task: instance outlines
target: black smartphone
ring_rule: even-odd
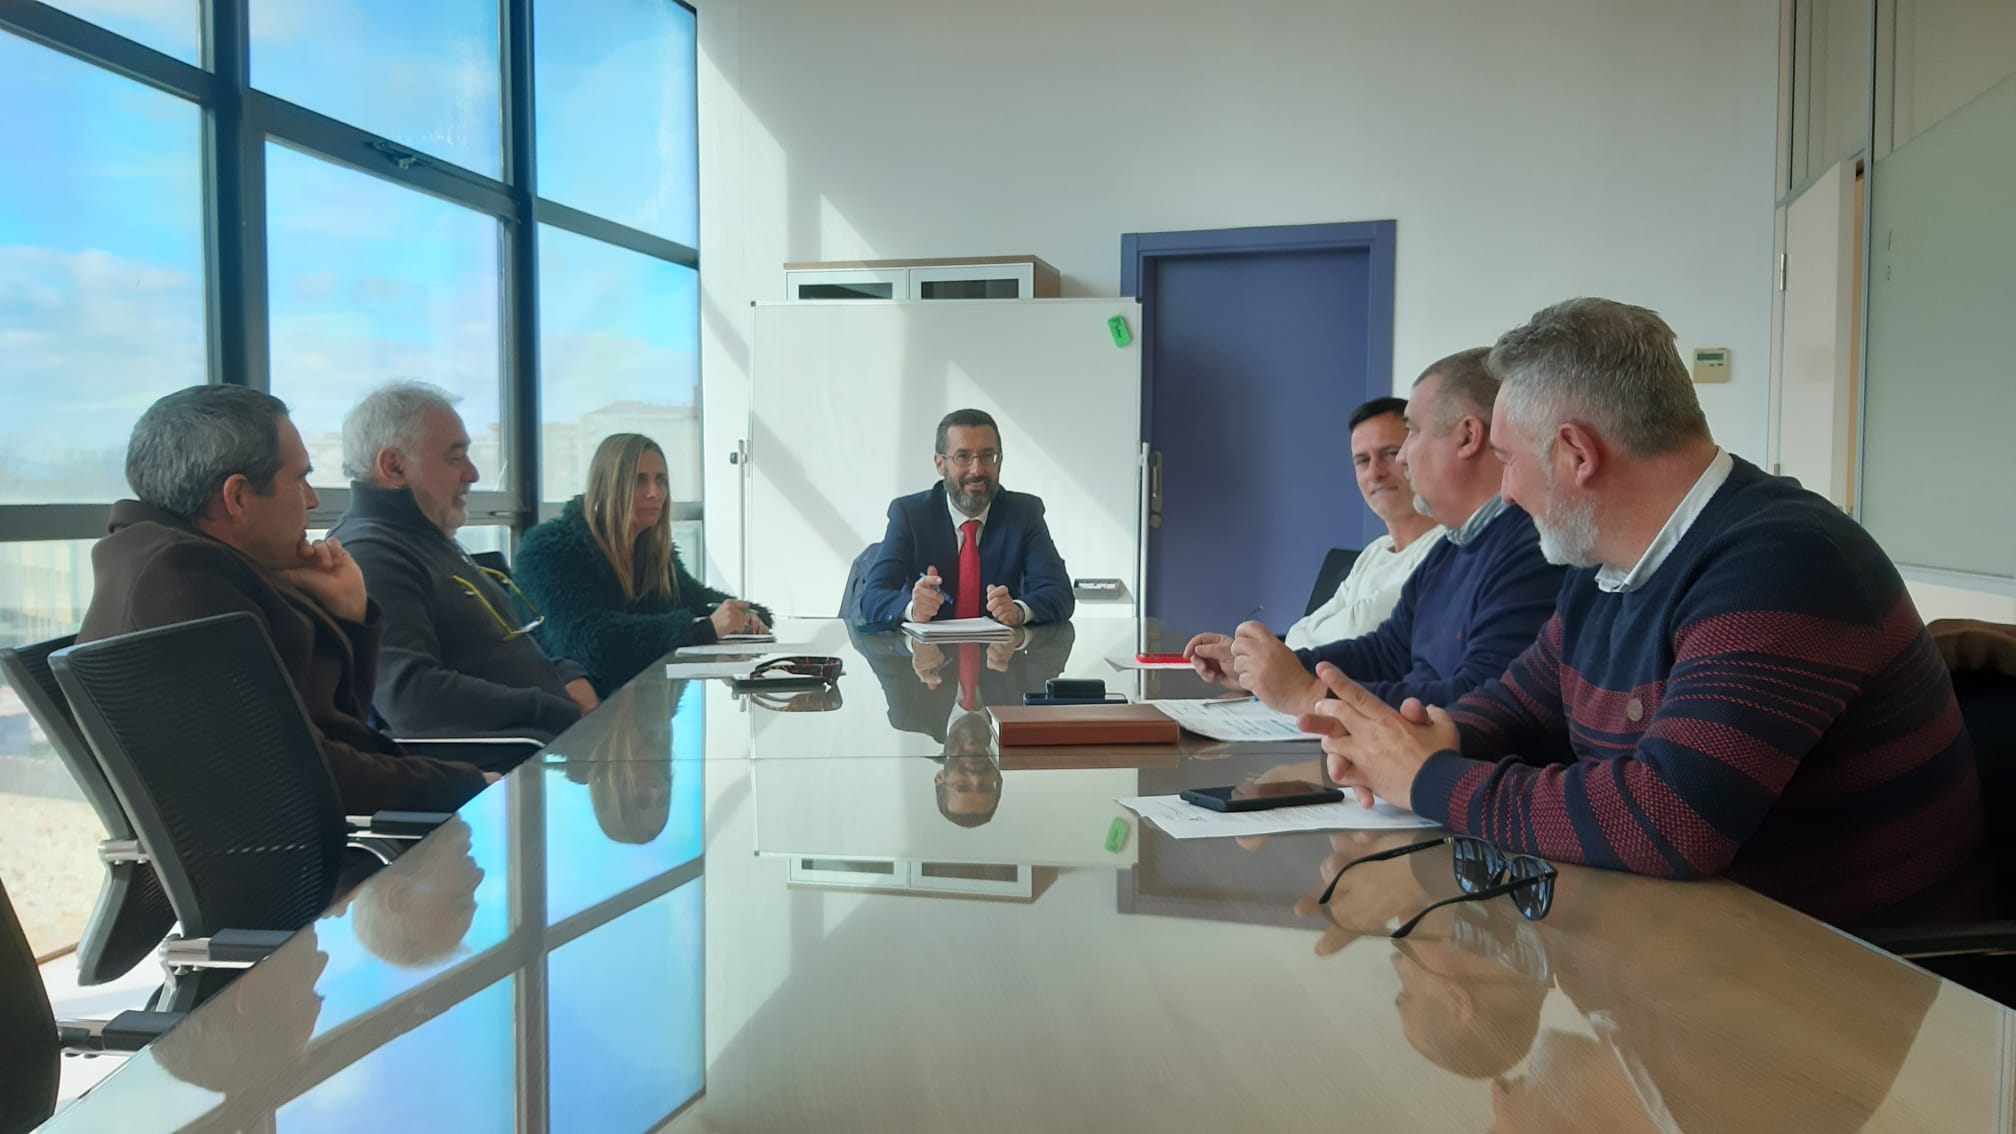
[[[1341,789],[1324,787],[1307,781],[1293,780],[1185,790],[1180,797],[1191,804],[1222,812],[1257,810],[1341,801],[1345,797]]]

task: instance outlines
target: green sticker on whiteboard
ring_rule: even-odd
[[[1129,829],[1129,824],[1125,818],[1115,817],[1109,826],[1105,842],[1105,848],[1110,852],[1119,852],[1125,845]]]
[[[1130,344],[1132,340],[1131,332],[1125,317],[1121,315],[1114,315],[1107,320],[1107,325],[1116,347],[1124,348]]]

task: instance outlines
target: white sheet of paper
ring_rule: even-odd
[[[739,678],[749,676],[760,663],[771,655],[734,661],[667,662],[664,675],[668,678],[698,679],[703,678]]]
[[[1341,802],[1295,806],[1243,812],[1220,812],[1186,802],[1178,795],[1122,798],[1115,800],[1177,839],[1256,836],[1326,830],[1430,828],[1439,824],[1380,800],[1368,810],[1349,797]]]
[[[1257,741],[1274,742],[1304,740],[1315,742],[1321,738],[1300,731],[1295,724],[1295,718],[1269,708],[1261,702],[1249,698],[1236,701],[1186,699],[1153,699],[1143,702],[1155,706],[1185,729],[1215,740],[1230,742]]]
[[[674,656],[682,659],[691,658],[731,656],[752,656],[782,654],[801,654],[813,652],[814,647],[808,644],[763,642],[759,643],[724,640],[720,642],[679,648]]]
[[[905,631],[918,638],[929,641],[954,640],[1008,640],[1013,637],[1011,628],[989,617],[966,618],[927,622],[905,622],[901,624]]]
[[[1115,656],[1106,658],[1109,665],[1116,670],[1150,670],[1173,669],[1188,670],[1194,668],[1189,661],[1163,662],[1165,661],[1143,662],[1136,657],[1126,656]]]

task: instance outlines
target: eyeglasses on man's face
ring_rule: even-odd
[[[947,455],[941,454],[941,458],[954,467],[963,469],[978,466],[988,468],[998,467],[1003,456],[998,450],[988,450],[977,453],[961,451]]]
[[[1454,835],[1370,854],[1346,863],[1336,873],[1317,901],[1320,905],[1329,903],[1344,873],[1362,863],[1394,859],[1444,845],[1451,846],[1454,875],[1464,894],[1434,902],[1390,934],[1394,938],[1406,938],[1427,914],[1441,907],[1461,902],[1488,900],[1503,895],[1510,896],[1518,912],[1529,920],[1540,920],[1550,911],[1557,868],[1533,855],[1507,855],[1485,840],[1470,836]]]
[[[506,641],[531,633],[543,624],[544,619],[535,606],[507,573],[472,563],[476,570],[504,587],[530,614],[530,620],[520,624],[500,613],[476,583],[461,575],[450,576],[452,580],[478,601],[502,630]]]

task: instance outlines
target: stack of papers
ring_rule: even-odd
[[[811,644],[791,643],[775,643],[763,644],[725,639],[715,643],[681,647],[675,651],[675,657],[682,659],[709,657],[752,657],[810,653],[814,651]]]
[[[776,655],[765,654],[723,658],[718,656],[707,660],[668,662],[665,666],[665,677],[675,679],[746,678],[765,660]]]
[[[922,641],[1010,641],[1013,636],[1012,628],[989,617],[963,619],[952,619],[930,622],[903,622],[903,630]]]
[[[1319,741],[1320,737],[1304,733],[1296,726],[1295,718],[1271,709],[1253,698],[1234,700],[1152,699],[1144,703],[1154,705],[1186,730],[1220,741],[1233,742],[1260,741]]]

